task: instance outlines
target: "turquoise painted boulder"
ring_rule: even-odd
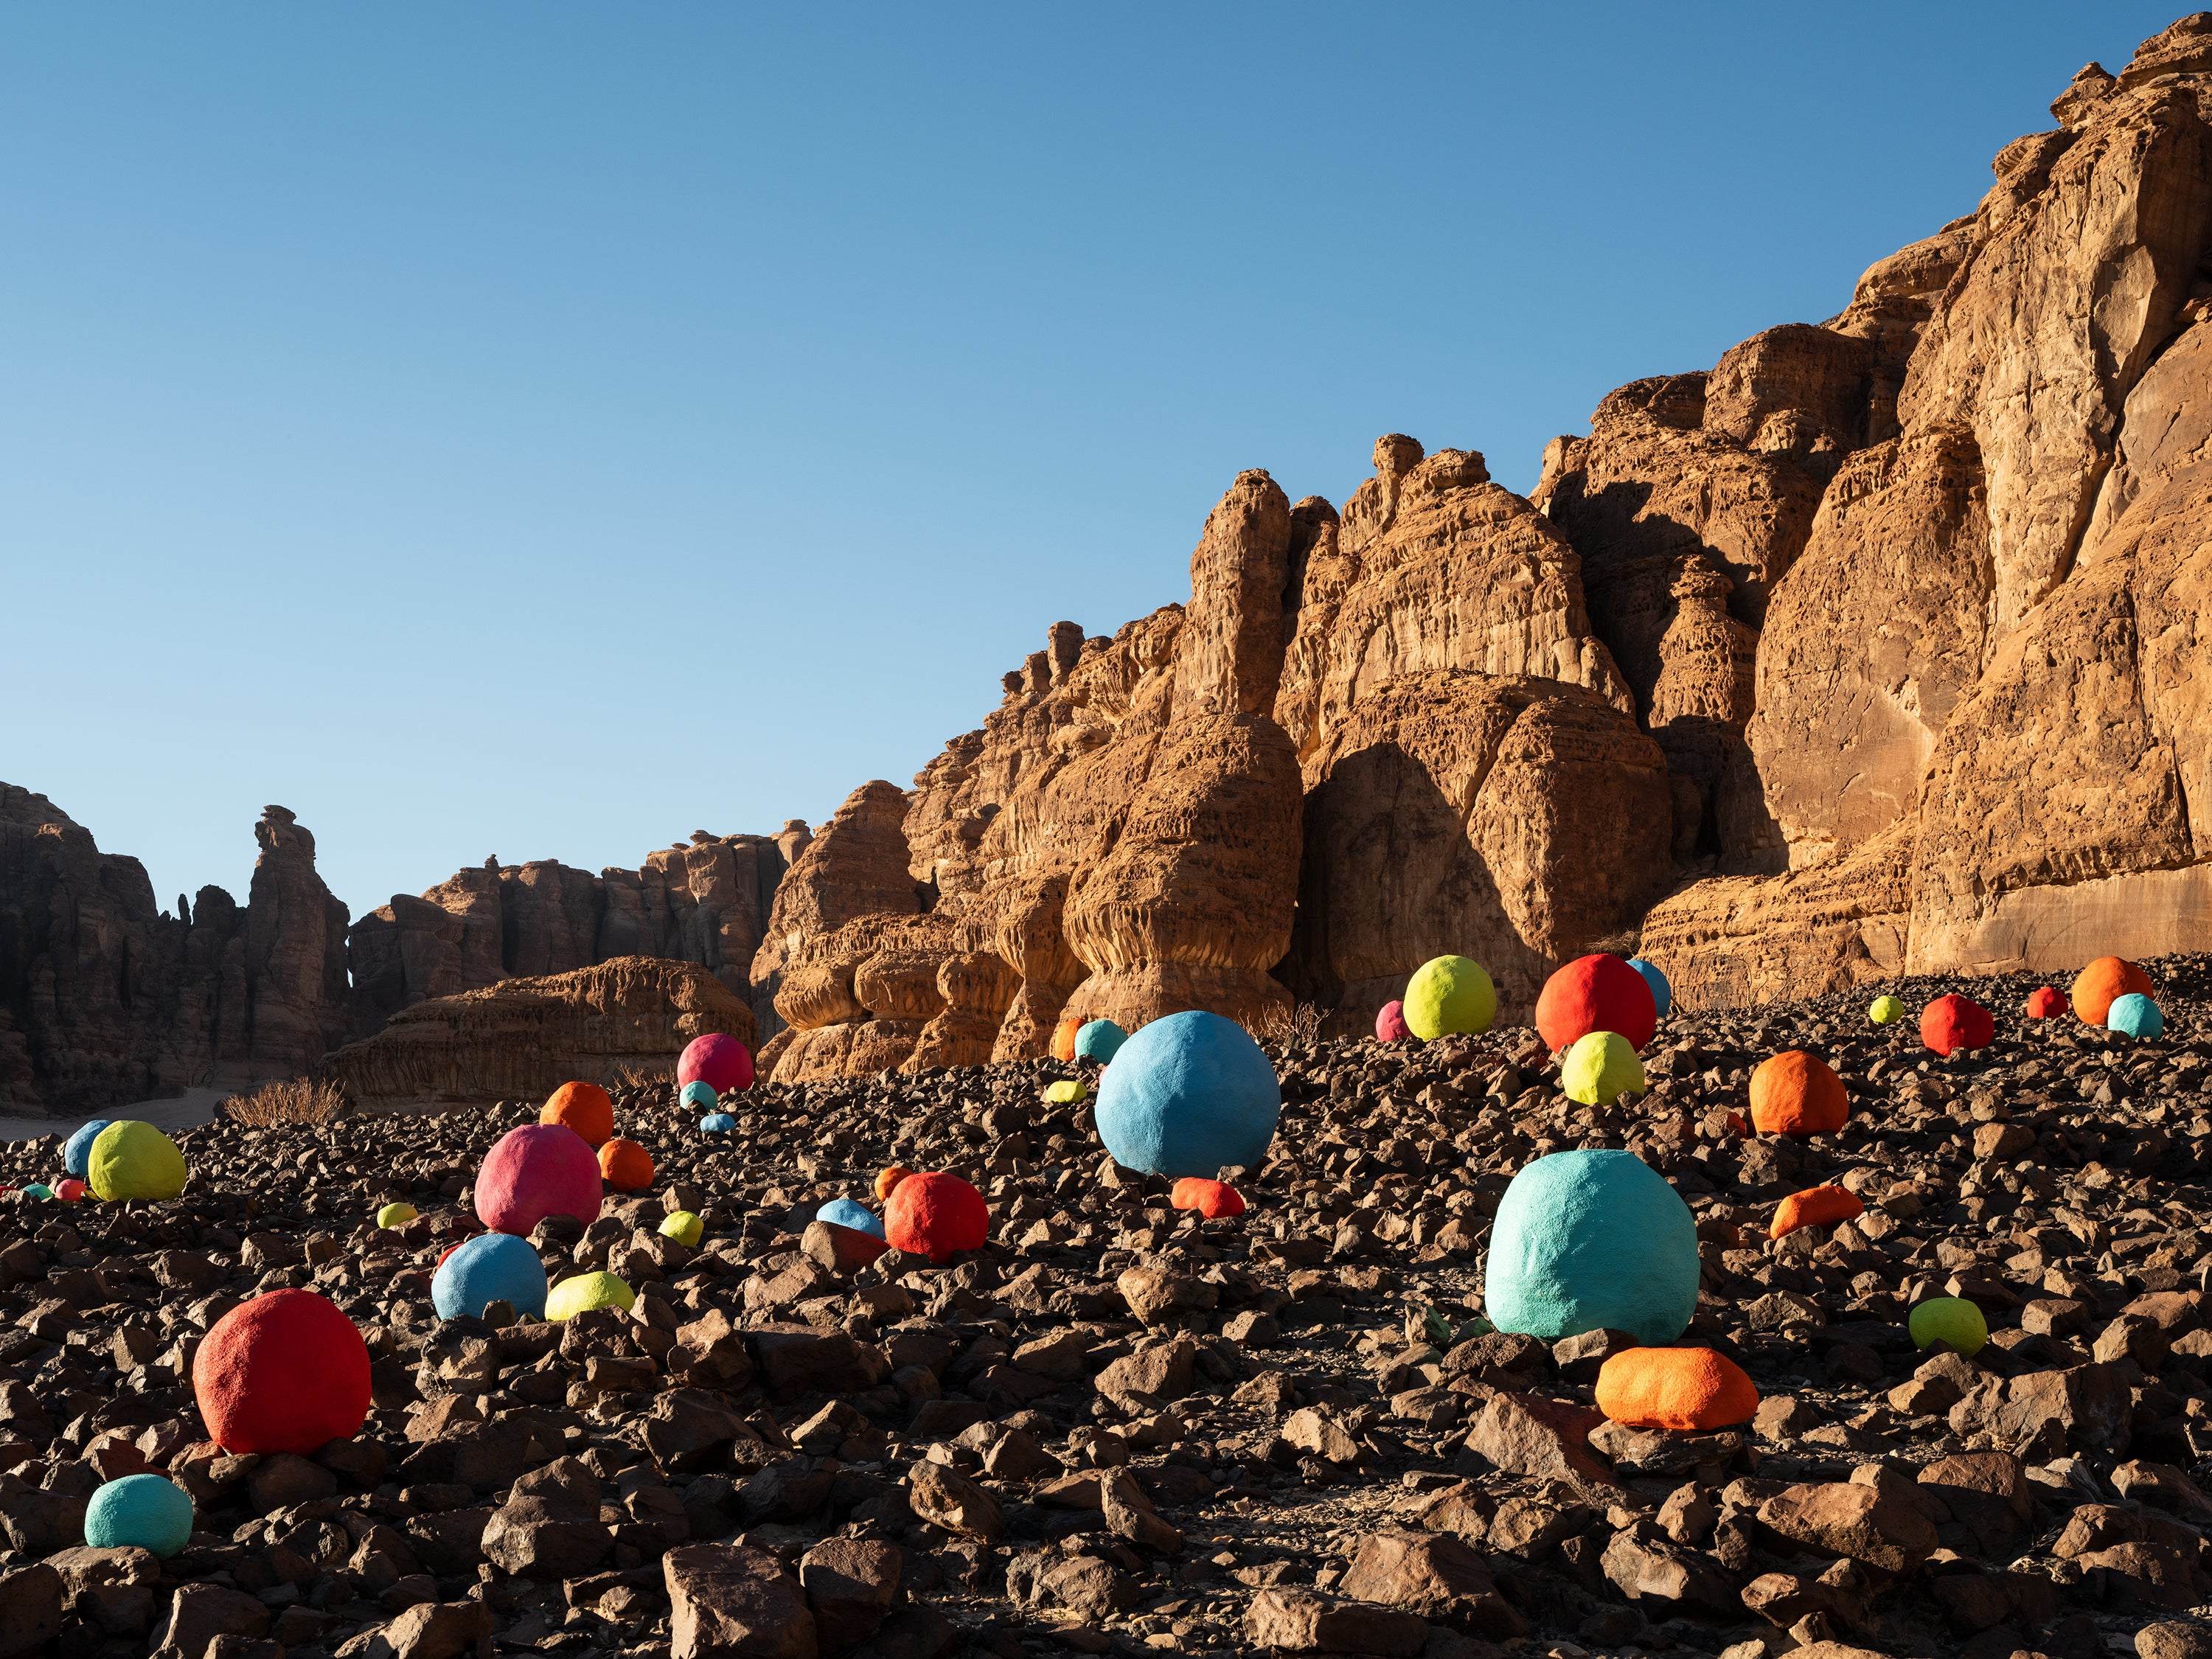
[[[1674,1343],[1688,1326],[1697,1309],[1699,1263],[1694,1219],[1686,1204],[1662,1176],[1625,1150],[1577,1150],[1540,1158],[1516,1174],[1501,1200],[1494,1220],[1485,1291],[1485,1311],[1500,1331],[1537,1336],[1547,1342],[1602,1328],[1627,1331],[1647,1346]]]
[[[726,1112],[716,1111],[707,1115],[700,1120],[699,1127],[704,1133],[723,1133],[733,1131],[736,1126],[734,1117]]]
[[[839,1198],[830,1200],[820,1206],[817,1212],[816,1220],[864,1232],[879,1240],[885,1238],[884,1222],[865,1205],[848,1198]]]
[[[719,1097],[714,1089],[708,1083],[696,1079],[684,1085],[680,1092],[680,1103],[686,1109],[711,1112],[718,1109]]]
[[[65,1173],[70,1176],[84,1179],[88,1173],[88,1161],[93,1143],[112,1121],[95,1119],[86,1122],[70,1136],[65,1144],[64,1157]]]
[[[142,1547],[162,1560],[176,1556],[186,1547],[193,1527],[194,1507],[189,1496],[168,1480],[158,1474],[139,1474],[106,1482],[92,1495],[82,1522],[86,1544],[92,1548]]]
[[[1212,1012],[1188,1010],[1149,1023],[1127,1041],[1102,1075],[1095,1110],[1098,1136],[1116,1161],[1129,1168],[1175,1178],[1197,1175],[1212,1179],[1225,1165],[1256,1168],[1263,1162],[1279,1115],[1282,1096],[1273,1065],[1242,1025]]]
[[[1671,1011],[1671,985],[1663,972],[1656,964],[1639,957],[1629,958],[1628,965],[1644,978],[1651,991],[1657,1015],[1662,1018]]]
[[[2156,1039],[2163,1035],[2163,1014],[2152,999],[2137,993],[2128,993],[2114,999],[2107,1010],[2106,1026],[2112,1031],[2138,1040]]]
[[[538,1253],[525,1238],[505,1233],[485,1233],[471,1237],[449,1252],[437,1267],[432,1280],[433,1305],[440,1318],[481,1317],[486,1306],[495,1300],[509,1303],[518,1314],[537,1318],[544,1316],[548,1292],[548,1280]]]
[[[1075,1058],[1090,1060],[1103,1065],[1110,1062],[1128,1039],[1127,1032],[1113,1020],[1102,1018],[1088,1022],[1079,1028],[1074,1040]]]

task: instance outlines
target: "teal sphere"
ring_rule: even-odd
[[[688,1109],[712,1112],[718,1109],[719,1098],[715,1091],[702,1080],[695,1080],[684,1085],[680,1093],[680,1104]]]
[[[702,1132],[709,1133],[720,1133],[733,1131],[736,1127],[734,1117],[726,1112],[715,1111],[704,1116],[700,1120],[699,1127]]]
[[[1091,1021],[1079,1027],[1074,1040],[1074,1053],[1077,1058],[1091,1060],[1103,1065],[1110,1061],[1128,1039],[1128,1034],[1115,1021],[1103,1018]]]
[[[495,1301],[507,1301],[519,1315],[542,1319],[549,1291],[545,1271],[537,1251],[526,1238],[496,1232],[472,1236],[447,1254],[434,1271],[432,1284],[433,1305],[440,1318],[481,1317],[487,1305]]]
[[[86,1544],[94,1548],[141,1547],[165,1560],[185,1549],[192,1529],[194,1511],[191,1498],[165,1477],[151,1474],[139,1474],[106,1482],[93,1494],[85,1514],[83,1529]]]
[[[817,1220],[864,1232],[880,1240],[885,1237],[884,1222],[865,1205],[850,1198],[838,1198],[824,1203],[817,1212]]]
[[[1669,1013],[1671,1007],[1671,986],[1666,976],[1657,965],[1640,957],[1629,958],[1628,965],[1644,979],[1652,993],[1657,1015],[1662,1018]]]
[[[1485,1292],[1485,1311],[1499,1330],[1550,1340],[1601,1328],[1623,1329],[1647,1346],[1674,1344],[1696,1312],[1700,1268],[1694,1218],[1668,1182],[1632,1153],[1613,1150],[1582,1150],[1551,1154],[1526,1165],[1510,1182],[1494,1218]]]
[[[1128,1040],[1103,1073],[1095,1111],[1098,1135],[1115,1160],[1128,1168],[1170,1177],[1215,1177],[1224,1166],[1256,1168],[1263,1163],[1280,1114],[1281,1093],[1273,1066],[1250,1036],[1236,1022],[1206,1011],[1186,1011],[1151,1022]]]
[[[2108,1009],[2106,1024],[2110,1030],[2139,1040],[2155,1039],[2163,1034],[2163,1018],[2161,1012],[2150,998],[2137,993],[2129,993],[2113,1000]]]

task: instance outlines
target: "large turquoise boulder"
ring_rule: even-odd
[[[432,1302],[439,1318],[481,1317],[486,1306],[497,1300],[509,1303],[519,1315],[543,1317],[549,1291],[547,1275],[537,1250],[525,1238],[505,1233],[487,1233],[473,1236],[449,1252],[436,1268],[432,1279]]]
[[[2108,1009],[2106,1021],[2108,1029],[2117,1033],[2141,1040],[2156,1039],[2163,1034],[2163,1013],[2150,998],[2136,993],[2128,993],[2114,999]]]
[[[1282,1097],[1274,1069],[1253,1038],[1237,1023],[1211,1012],[1190,1010],[1150,1022],[1126,1041],[1102,1075],[1095,1110],[1097,1134],[1117,1162],[1129,1168],[1175,1178],[1194,1176],[1214,1178],[1224,1166],[1257,1167],[1263,1162],[1278,1121]]]
[[[1551,1340],[1603,1328],[1626,1331],[1647,1346],[1674,1343],[1696,1312],[1700,1268],[1694,1220],[1687,1206],[1663,1177],[1625,1150],[1583,1150],[1551,1154],[1526,1165],[1511,1182],[1495,1213],[1485,1291],[1485,1311],[1499,1330]]]

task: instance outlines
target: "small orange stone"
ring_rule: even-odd
[[[540,1113],[540,1124],[565,1126],[594,1148],[602,1146],[613,1133],[613,1105],[608,1092],[599,1085],[586,1081],[569,1081],[560,1085],[547,1100]]]
[[[1760,1133],[1800,1135],[1834,1133],[1843,1127],[1849,1115],[1849,1099],[1840,1079],[1823,1060],[1802,1050],[1788,1050],[1768,1058],[1753,1071],[1749,1086],[1752,1121]]]
[[[599,1150],[599,1162],[603,1177],[611,1187],[627,1193],[648,1188],[654,1179],[655,1167],[650,1154],[641,1145],[623,1138],[611,1138]]]
[[[2078,975],[2071,987],[2071,1001],[2075,1016],[2085,1024],[2102,1027],[2106,1022],[2111,1004],[2123,994],[2133,994],[2152,997],[2153,987],[2146,974],[2137,965],[2109,955],[2092,962]]]
[[[1196,1211],[1206,1218],[1222,1218],[1243,1214],[1248,1207],[1241,1194],[1232,1187],[1218,1181],[1202,1177],[1182,1177],[1175,1183],[1170,1200],[1174,1209]]]
[[[874,1182],[874,1194],[879,1202],[887,1200],[893,1189],[914,1171],[903,1166],[892,1165],[880,1170]]]
[[[1840,1186],[1826,1185],[1788,1195],[1779,1204],[1770,1229],[1770,1237],[1778,1239],[1803,1226],[1829,1224],[1855,1219],[1864,1213],[1864,1206],[1858,1195]]]
[[[1747,1421],[1756,1414],[1759,1401],[1755,1386],[1741,1367],[1711,1349],[1693,1347],[1636,1347],[1614,1355],[1602,1364],[1595,1387],[1596,1404],[1608,1419],[1630,1427],[1688,1431],[1717,1430]]]
[[[1055,1027],[1051,1045],[1052,1057],[1061,1061],[1073,1061],[1075,1057],[1075,1040],[1085,1021],[1072,1018],[1062,1019]]]

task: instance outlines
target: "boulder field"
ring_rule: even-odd
[[[2130,1043],[2073,1018],[2027,1018],[2027,976],[1887,981],[1910,1009],[1964,990],[1996,1011],[1993,1044],[1938,1059],[1907,1018],[1875,1025],[1860,994],[1667,1016],[1643,1056],[1650,1091],[1595,1107],[1566,1100],[1546,1045],[1527,1027],[1395,1044],[1308,1036],[1268,1046],[1285,1096],[1279,1131],[1258,1168],[1226,1171],[1249,1209],[1209,1221],[1103,1153],[1085,1100],[1049,1101],[1097,1068],[1048,1060],[758,1087],[726,1098],[733,1127],[704,1135],[670,1079],[614,1087],[615,1128],[651,1152],[660,1188],[540,1224],[529,1240],[556,1280],[611,1272],[636,1297],[555,1324],[434,1318],[432,1268],[468,1230],[483,1157],[538,1101],[253,1129],[227,1121],[178,1134],[192,1177],[173,1200],[78,1206],[0,1195],[0,1656],[425,1659],[523,1651],[890,1659],[1265,1650],[1456,1658],[1644,1653],[1972,1656],[2201,1655],[2212,1601],[2208,1208],[2212,1194],[2212,957],[2146,963],[2166,1025],[2160,1040]],[[1490,1329],[1483,1290],[1492,1219],[1514,1174],[1540,1156],[1577,1147],[1629,1152],[1669,1181],[1694,1218],[1700,1284],[1686,1342],[1737,1365],[1759,1395],[1750,1420],[1707,1431],[1626,1427],[1597,1411],[1599,1370],[1630,1339],[1601,1330],[1549,1342]],[[283,1286],[327,1295],[366,1338],[374,1404],[359,1433],[312,1455],[229,1455],[210,1443],[188,1382],[203,1334],[243,1299]],[[890,1164],[960,1174],[988,1199],[990,1242],[937,1267],[812,1219],[830,1199],[870,1200]],[[84,1514],[102,1482],[155,1469],[191,1497],[192,1533],[175,1556],[84,1545]],[[1849,1094],[1843,1128],[1801,1139],[1747,1134],[1752,1072],[1793,1048],[1822,1056]],[[1973,1304],[1989,1335],[1974,1353],[1914,1348],[1911,1312],[1939,1298]],[[63,1149],[52,1138],[0,1151],[8,1182],[52,1178]],[[1822,1221],[1771,1237],[1782,1200],[1814,1187],[1844,1192]],[[702,1221],[696,1247],[659,1231],[677,1209]]]

